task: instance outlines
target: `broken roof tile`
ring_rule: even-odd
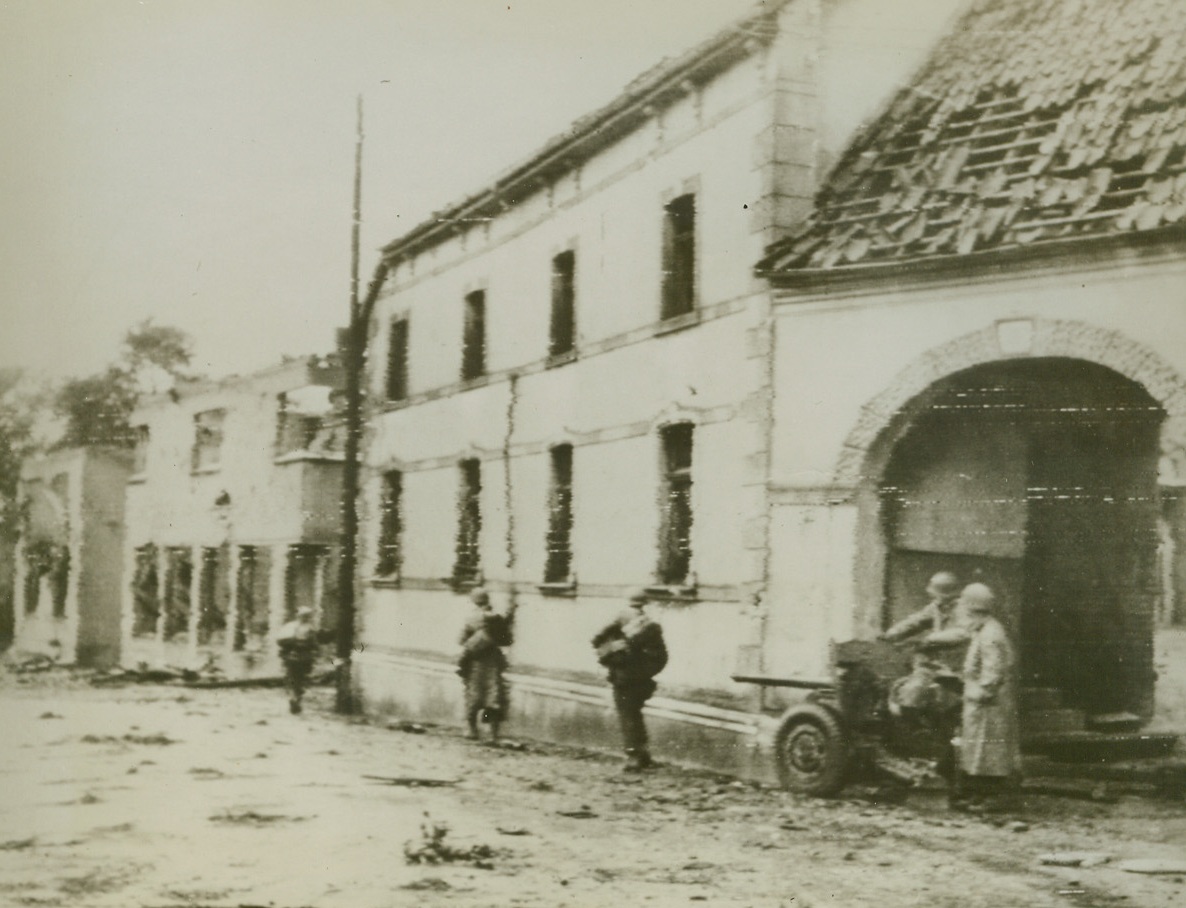
[[[849,148],[818,195],[815,214],[798,234],[773,247],[759,269],[775,272],[944,255],[1112,232],[1146,230],[1186,218],[1186,179],[1180,190],[1177,181],[1186,166],[1186,2],[1182,0],[976,0],[915,78],[888,106],[885,114]]]

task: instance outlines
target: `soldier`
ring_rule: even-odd
[[[643,608],[650,599],[645,590],[639,589],[630,594],[628,608],[595,636],[592,641],[600,663],[608,669],[608,678],[613,689],[614,702],[620,724],[627,761],[624,771],[637,772],[651,768],[654,764],[649,752],[647,732],[642,714],[643,707],[656,689],[654,678],[666,665],[668,657],[661,626],[644,613]]]
[[[479,720],[489,725],[491,741],[497,742],[501,725],[508,708],[508,696],[504,677],[507,661],[502,649],[513,642],[513,609],[505,616],[493,611],[487,591],[476,587],[469,596],[476,609],[464,626],[460,638],[462,652],[458,664],[458,674],[462,677],[465,687],[465,713],[468,730],[466,736],[472,740],[479,739]]]
[[[957,607],[961,588],[958,580],[952,572],[942,571],[932,576],[926,588],[929,601],[924,607],[898,622],[882,633],[881,638],[893,642],[897,642],[916,636],[924,631],[928,631],[925,639],[931,644],[965,644],[969,636],[962,617]]]
[[[953,806],[960,806],[966,793],[976,799],[999,795],[1007,783],[1018,779],[1021,772],[1020,738],[1015,671],[1016,663],[1014,651],[1004,628],[994,615],[995,595],[985,584],[975,583],[964,588],[960,601],[967,614],[972,634],[963,669],[964,679],[962,723],[960,750],[960,785],[953,793]]]
[[[957,770],[955,753],[951,745],[960,721],[961,699],[958,693],[958,677],[970,635],[966,617],[959,607],[960,585],[954,574],[944,571],[932,576],[926,588],[929,601],[924,607],[893,625],[881,635],[881,639],[896,642],[917,638],[918,651],[913,658],[911,673],[895,682],[889,690],[889,708],[893,714],[905,717],[932,731],[939,740],[941,751],[936,770],[948,780],[953,780]]]
[[[286,689],[288,693],[290,712],[298,715],[302,710],[302,699],[315,660],[317,647],[316,631],[312,625],[313,609],[301,606],[297,611],[293,620],[283,625],[278,634],[277,639],[281,659],[285,669]]]

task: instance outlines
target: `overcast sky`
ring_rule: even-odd
[[[199,369],[213,375],[254,370],[291,354],[329,349],[334,327],[344,321],[348,295],[355,96],[365,98],[362,270],[365,278],[377,263],[377,248],[524,157],[578,116],[609,100],[639,72],[703,39],[753,6],[752,0],[315,0],[0,0],[0,312],[0,366],[21,365],[55,376],[89,374],[113,359],[126,328],[148,316],[194,335]]]

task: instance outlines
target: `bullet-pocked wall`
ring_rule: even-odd
[[[477,475],[478,578],[502,609],[515,599],[517,632],[510,658],[518,678],[511,722],[604,745],[609,731],[601,673],[588,641],[620,608],[630,586],[653,586],[673,658],[660,678],[661,696],[741,707],[750,694],[730,681],[740,647],[752,639],[752,601],[764,578],[768,299],[751,269],[768,238],[775,153],[767,132],[779,87],[773,59],[763,52],[746,58],[703,86],[691,86],[629,134],[484,223],[459,223],[456,236],[395,266],[372,325],[369,427],[361,552],[365,584],[359,678],[367,703],[440,717],[458,714],[460,684],[433,667],[453,659],[469,603],[457,572],[462,497]],[[672,426],[690,426],[690,530],[677,545],[691,551],[687,566],[664,567],[670,532]],[[483,306],[484,343],[481,375],[463,380],[463,350],[475,299]],[[554,308],[563,303],[557,260],[567,261],[572,328],[570,348],[557,351]],[[691,297],[673,313],[665,308],[664,272],[691,265]],[[380,564],[385,520],[398,524],[398,566]],[[691,235],[684,264],[674,262],[670,249],[682,225]],[[565,484],[567,527],[556,542],[558,482]],[[558,544],[567,547],[563,576],[550,575],[549,554]],[[398,472],[398,516],[386,501],[391,473]],[[554,449],[566,446],[564,477],[558,477]],[[392,401],[391,370],[406,370]]]
[[[911,559],[919,561],[913,606],[922,606],[924,573],[945,563],[972,579],[986,579],[1002,591],[1031,683],[1059,686],[1032,657],[1044,624],[1024,612],[1043,590],[1072,580],[1036,574],[1071,558],[1067,552],[1032,553],[1050,517],[1042,489],[1097,511],[1056,515],[1059,534],[1095,551],[1106,572],[1082,599],[1114,593],[1107,635],[1089,611],[1068,612],[1069,603],[1049,603],[1081,631],[1080,649],[1101,637],[1127,641],[1111,686],[1125,696],[1121,707],[1150,716],[1155,698],[1153,667],[1154,615],[1161,595],[1156,570],[1157,461],[1186,443],[1186,321],[1179,315],[1186,267],[1172,244],[1096,250],[1091,263],[1073,255],[1003,264],[984,273],[929,277],[888,276],[883,280],[777,294],[776,315],[771,608],[764,657],[769,668],[792,666],[808,677],[826,670],[828,641],[875,633],[891,618],[886,603],[896,595],[894,572]],[[991,480],[1001,487],[993,516],[978,522],[979,537],[967,552],[920,552],[918,541],[897,545],[888,506],[905,494],[889,466],[914,432],[911,467],[924,470],[919,440],[949,453],[942,493],[961,513],[930,514],[930,520],[966,520],[985,500],[981,486]],[[946,435],[923,439],[936,405],[968,411],[961,432],[1001,474],[995,480],[982,469],[958,469],[961,456]],[[1024,475],[1046,459],[1068,471],[1100,440],[1115,436],[1085,476],[1007,476],[1017,430],[1025,436],[1017,464]],[[1039,428],[1019,416],[1008,423],[969,422],[990,409],[988,397],[1014,393],[1011,382],[1027,391],[1018,411],[1048,408]],[[1080,426],[1057,431],[1054,415],[1076,409]],[[1018,507],[1022,522],[1010,531],[1002,509]],[[990,545],[987,537],[1003,532],[1018,534],[1016,553],[1008,539]],[[1108,411],[1138,420],[1121,428]],[[1122,509],[1112,498],[1130,502],[1125,519],[1114,526]],[[1166,690],[1164,702],[1180,702],[1181,694]]]

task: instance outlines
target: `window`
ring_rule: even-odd
[[[286,391],[278,394],[275,452],[276,456],[307,450],[313,442],[322,422],[318,417],[306,415],[296,411]]]
[[[148,425],[140,425],[132,428],[133,438],[133,475],[143,474],[147,467],[148,447],[150,439],[150,433]]]
[[[132,632],[133,636],[153,636],[156,632],[160,609],[158,574],[158,564],[159,558],[156,546],[150,543],[137,548],[135,552],[135,570],[132,582],[133,592],[133,621]]]
[[[239,547],[235,627],[233,645],[235,650],[244,650],[249,640],[258,643],[266,639],[269,628],[269,577],[271,569],[270,553],[269,548],[245,545]]]
[[[408,361],[409,323],[406,316],[393,320],[390,326],[386,379],[386,396],[389,401],[402,401],[408,397]]]
[[[228,577],[228,551],[222,547],[204,547],[201,552],[197,630],[199,644],[219,645],[225,637],[229,600]]]
[[[195,434],[191,457],[192,470],[197,471],[217,468],[221,460],[221,450],[223,439],[223,425],[226,412],[220,408],[197,413],[194,417]]]
[[[53,617],[58,618],[66,618],[70,568],[70,548],[65,544],[56,546],[49,576],[53,610]]]
[[[560,583],[570,580],[572,561],[571,541],[573,521],[572,501],[573,457],[573,445],[564,444],[551,448],[551,485],[549,499],[549,520],[546,540],[547,554],[544,579],[545,583]]]
[[[191,586],[193,570],[192,557],[189,548],[173,547],[167,550],[162,637],[166,640],[188,633],[191,607]]]
[[[376,573],[381,576],[398,576],[401,558],[400,544],[402,531],[402,472],[395,470],[383,473],[379,520],[380,518]]]
[[[685,423],[665,427],[661,433],[664,471],[663,475],[659,578],[661,583],[674,585],[686,583],[689,576],[692,552],[691,547],[691,532],[693,519],[691,498],[692,484],[691,468],[692,462],[693,426]]]
[[[481,486],[480,463],[477,458],[462,460],[459,465],[460,491],[458,502],[458,522],[453,577],[454,583],[473,583],[478,581],[480,573],[480,545],[481,516],[480,499]]]
[[[661,317],[667,320],[690,312],[694,309],[695,291],[695,195],[687,194],[678,197],[666,205],[663,229],[663,276]]]
[[[483,376],[486,370],[486,332],[485,291],[478,290],[468,294],[465,298],[462,370],[461,376],[463,382]]]
[[[551,306],[550,338],[549,355],[555,357],[560,356],[573,351],[575,342],[575,254],[571,249],[555,256],[552,261]]]

